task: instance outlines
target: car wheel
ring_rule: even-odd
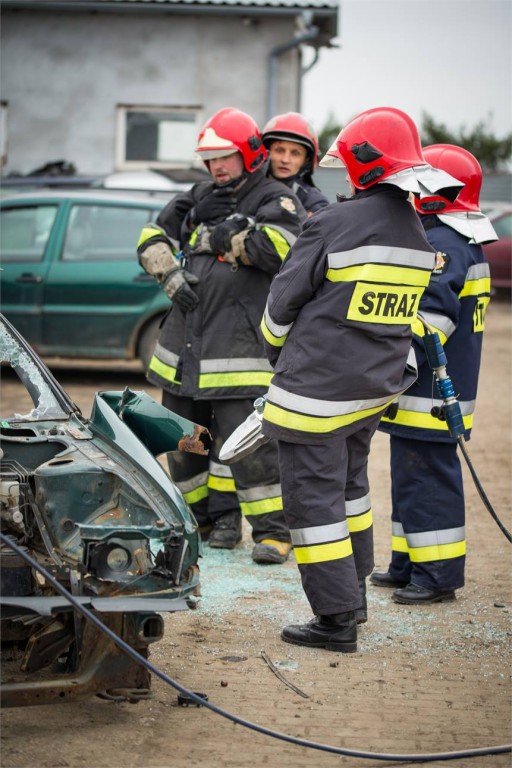
[[[140,360],[145,371],[147,371],[151,359],[153,355],[155,345],[159,335],[162,316],[160,316],[150,321],[143,329],[139,338],[137,349],[137,355]]]

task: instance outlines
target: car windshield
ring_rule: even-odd
[[[67,418],[68,414],[63,409],[45,376],[43,370],[25,349],[2,321],[0,325],[0,360],[2,367],[2,375],[9,375],[12,370],[19,378],[24,389],[14,403],[2,397],[0,404],[0,420],[25,420],[32,421]],[[17,411],[29,408],[28,413],[21,414]]]

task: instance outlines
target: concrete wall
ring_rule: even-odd
[[[204,120],[221,107],[234,106],[248,112],[261,124],[265,121],[268,78],[268,56],[271,49],[294,38],[294,19],[273,17],[252,22],[234,16],[106,14],[24,11],[3,11],[1,35],[1,100],[8,103],[7,162],[1,173],[26,173],[47,162],[62,159],[73,163],[81,174],[108,173],[114,170],[116,104],[184,106],[201,106]],[[279,112],[297,109],[300,57],[298,49],[293,49],[280,59],[278,84]]]

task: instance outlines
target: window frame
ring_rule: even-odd
[[[193,155],[188,159],[168,161],[154,160],[143,160],[135,161],[126,159],[127,135],[127,114],[134,112],[157,113],[195,113],[194,128],[196,137],[199,132],[203,122],[203,108],[198,105],[183,106],[160,105],[117,104],[116,109],[115,165],[117,171],[138,171],[150,169],[190,168],[192,166],[201,166],[200,162]]]

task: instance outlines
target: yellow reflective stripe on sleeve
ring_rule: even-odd
[[[406,538],[397,536],[392,536],[392,541],[391,543],[392,551],[397,552],[404,553],[408,553],[409,551]]]
[[[222,492],[236,492],[236,488],[235,483],[233,478],[227,478],[210,475],[207,484],[210,489]]]
[[[417,316],[412,325],[412,330],[415,335],[419,337],[424,337],[426,330],[422,322],[421,322]],[[444,346],[447,340],[447,336],[438,328],[432,325],[431,324],[431,328],[438,333],[441,343]]]
[[[139,237],[139,240],[137,244],[137,249],[148,240],[156,236],[161,236],[166,234],[161,229],[153,225],[148,225],[144,226]]]
[[[175,367],[166,364],[161,361],[154,355],[151,359],[149,366],[149,369],[153,371],[163,378],[173,383],[180,384],[182,383],[176,379],[176,375],[177,371]]]
[[[326,433],[340,428],[382,411],[393,401],[390,401],[377,407],[362,410],[347,414],[328,417],[315,417],[285,410],[267,401],[265,405],[264,417],[267,421],[286,428],[309,432]]]
[[[183,493],[183,497],[189,505],[191,505],[209,496],[209,491],[207,485],[203,485],[187,493]]]
[[[412,324],[416,318],[420,299],[424,288],[405,286],[392,287],[388,285],[377,285],[357,282],[354,288],[347,314],[348,319],[360,322],[391,324]]]
[[[413,286],[426,287],[430,281],[430,271],[407,267],[369,263],[341,268],[328,268],[326,275],[326,279],[332,282],[352,282],[367,281],[373,283],[384,283],[388,285]]]
[[[399,409],[394,419],[383,417],[382,421],[394,425],[401,425],[423,429],[440,430],[448,432],[448,426],[446,422],[436,418],[427,413],[423,413],[416,411],[411,411]],[[463,422],[465,430],[470,430],[473,425],[473,414],[463,415]],[[265,419],[266,413],[268,403],[265,407]]]
[[[412,562],[426,562],[451,559],[464,556],[466,552],[466,541],[460,541],[460,542],[422,547],[408,549],[409,557]]]
[[[485,314],[491,297],[479,297],[476,303],[473,315],[473,332],[483,332],[485,324]]]
[[[298,547],[294,546],[294,552],[297,564],[311,564],[346,558],[353,554],[351,539],[343,539],[345,540],[330,543],[303,547]]]
[[[264,225],[261,229],[267,236],[272,243],[280,259],[283,261],[287,255],[290,247],[289,243],[286,240],[279,232],[272,228]]]
[[[269,386],[273,373],[265,371],[235,371],[233,372],[199,374],[199,389],[227,387],[258,386]]]
[[[264,337],[269,344],[273,346],[279,347],[283,346],[289,334],[279,337],[278,337],[271,333],[266,324],[263,317],[260,326],[262,332]]]
[[[196,227],[192,233],[190,237],[188,242],[190,246],[194,246],[198,238],[199,232],[199,227]]]
[[[256,516],[278,511],[282,511],[283,507],[282,496],[273,497],[247,502],[241,501],[240,505],[243,516]]]
[[[346,521],[347,519],[348,529],[350,533],[354,533],[360,531],[365,530],[371,527],[373,523],[372,512],[370,509],[369,511],[363,514],[355,516],[347,516]]]
[[[491,284],[490,277],[484,277],[473,280],[468,280],[459,294],[459,298],[467,296],[476,296],[484,294],[490,294]]]

